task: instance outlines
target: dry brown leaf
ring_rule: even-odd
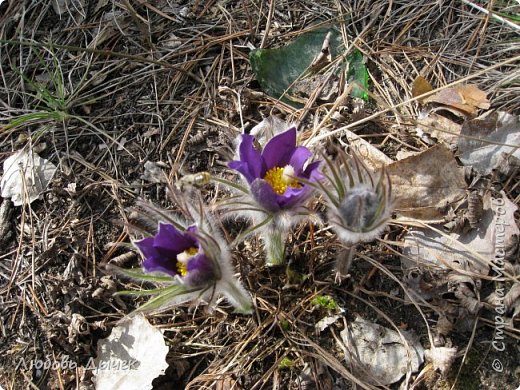
[[[498,246],[510,241],[511,236],[518,235],[520,231],[515,222],[514,215],[517,210],[517,206],[507,198],[506,194],[502,190],[501,194],[503,204],[497,200],[493,200],[489,193],[484,197],[483,214],[478,227],[467,232],[444,234],[439,226],[436,231],[427,228],[410,230],[405,237],[402,264],[405,269],[417,267],[432,269],[456,269],[484,275],[488,275],[490,264],[495,258]],[[452,282],[463,282],[463,280],[452,280]],[[502,230],[499,232],[498,228],[499,222]],[[465,276],[459,274],[459,279]]]
[[[459,85],[455,87],[461,96],[462,96],[468,106],[469,105],[483,109],[490,109],[490,104],[486,93],[478,88],[476,85],[470,84],[466,85]]]
[[[418,76],[414,81],[412,85],[411,93],[414,98],[428,92],[432,91],[433,89],[432,85],[422,76]],[[425,99],[418,99],[418,100],[421,104],[424,100]]]
[[[422,131],[431,137],[449,144],[456,144],[461,131],[462,125],[451,120],[444,116],[440,115],[435,112],[430,112],[426,114],[420,115],[417,120],[417,131]]]
[[[425,102],[433,102],[442,104],[452,106],[456,104],[464,104],[464,100],[460,93],[458,92],[456,88],[445,88],[434,94],[424,99]]]
[[[458,151],[460,159],[464,165],[470,165],[481,174],[489,174],[496,169],[504,175],[508,175],[520,166],[520,150],[518,146],[520,145],[520,117],[502,112],[497,112],[482,118],[473,119],[465,122],[462,127],[461,136],[458,141]]]
[[[387,168],[392,184],[393,195],[397,202],[396,212],[402,216],[419,219],[430,222],[441,222],[450,206],[454,208],[457,203],[464,199],[466,184],[464,178],[463,168],[459,167],[451,151],[442,143],[418,154],[390,164]]]
[[[348,367],[357,375],[364,378],[368,383],[376,385],[388,385],[399,381],[405,373],[416,372],[424,360],[424,350],[418,338],[410,331],[397,331],[374,323],[357,316],[355,320],[349,323],[340,334],[342,342],[338,342],[343,350]]]
[[[468,84],[466,85],[459,85],[452,88],[446,88],[431,96],[424,99],[423,103],[436,103],[449,106],[469,115],[476,115],[478,108],[487,109],[490,107],[489,102],[486,97],[486,93],[481,90],[475,85]]]

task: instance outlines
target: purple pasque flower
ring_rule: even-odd
[[[179,231],[174,225],[160,222],[157,234],[153,236],[134,242],[144,257],[143,267],[146,272],[161,272],[173,276],[179,276],[185,285],[192,287],[197,287],[210,283],[216,279],[216,270],[213,262],[207,257],[197,239],[197,229],[194,225],[187,228],[185,232]]]
[[[309,197],[314,188],[303,182],[314,182],[323,178],[317,169],[321,161],[307,163],[312,154],[310,150],[302,146],[296,146],[296,128],[292,127],[286,131],[275,136],[266,144],[262,151],[258,150],[255,146],[255,138],[248,134],[243,134],[239,149],[239,159],[228,163],[229,168],[239,171],[248,183],[251,194],[255,200],[261,207],[270,212],[276,212],[280,210],[289,209],[299,205]]]

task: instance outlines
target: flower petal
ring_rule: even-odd
[[[155,235],[154,240],[153,246],[158,249],[165,254],[165,251],[170,251],[175,253],[175,257],[179,253],[189,248],[198,246],[197,242],[191,237],[183,233],[176,229],[173,225],[160,222],[159,229],[157,234]]]
[[[289,164],[295,169],[295,174],[299,176],[302,174],[305,163],[312,155],[311,151],[308,148],[301,146],[295,148],[295,150],[290,159]]]
[[[174,276],[177,274],[176,265],[176,252],[155,247],[154,245],[155,237],[148,237],[134,242],[134,243],[143,255],[144,259],[143,266],[146,272],[152,272],[159,271]]]
[[[294,152],[296,144],[296,127],[291,127],[290,129],[272,138],[265,146],[262,153],[262,156],[266,166],[267,170],[276,167],[283,167],[288,164]]]
[[[278,203],[281,208],[290,208],[295,206],[304,202],[311,196],[314,191],[313,187],[309,185],[303,185],[302,187],[296,188],[288,187],[283,195],[278,195]],[[301,176],[312,182],[318,181],[323,179],[322,175],[317,168],[322,161],[317,161],[308,165],[307,167]]]
[[[159,254],[158,253],[157,249],[153,246],[154,238],[155,237],[149,237],[136,241],[134,241],[134,245],[139,249],[143,256],[143,257],[147,258],[152,256],[156,256]]]
[[[189,260],[187,265],[187,269],[188,273],[184,280],[187,285],[191,287],[196,287],[206,285],[211,282],[215,281],[215,271],[212,263],[202,252]]]
[[[304,186],[300,188],[295,188],[289,187],[283,195],[278,195],[278,202],[281,208],[290,208],[302,203],[307,199],[312,192],[312,189],[308,186]]]
[[[249,184],[255,179],[261,177],[265,172],[265,166],[263,162],[261,154],[254,146],[254,137],[248,134],[242,134],[242,140],[239,147],[239,151],[240,161],[233,161],[228,164],[229,167],[238,171],[243,174]]]
[[[321,163],[321,160],[310,163],[307,166],[303,173],[302,177],[308,178],[312,181],[322,180],[324,176],[321,173],[318,169],[318,168]]]
[[[232,169],[237,171],[242,174],[248,183],[251,183],[256,177],[253,176],[250,171],[249,164],[246,162],[238,161],[234,160],[236,161],[232,161],[228,162],[228,167]]]
[[[256,179],[250,186],[251,193],[253,197],[260,206],[266,210],[272,212],[277,212],[280,208],[278,201],[278,195],[274,191],[270,185],[265,180],[261,179]]]
[[[177,262],[175,258],[168,258],[159,254],[158,256],[151,256],[146,258],[143,263],[143,266],[146,272],[160,272],[174,276],[178,274],[176,267]]]

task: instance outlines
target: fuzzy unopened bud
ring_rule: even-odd
[[[331,173],[328,177],[329,181],[329,187],[325,184],[322,191],[328,202],[328,215],[329,221],[337,234],[340,241],[346,244],[354,244],[360,242],[371,241],[381,234],[384,229],[392,211],[391,184],[388,176],[384,170],[377,175],[372,173],[355,154],[347,155],[343,150],[338,150],[338,155],[335,161],[326,161]]]

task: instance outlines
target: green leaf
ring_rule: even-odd
[[[142,268],[137,268],[127,269],[121,268],[114,266],[109,267],[115,270],[115,271],[135,280],[143,281],[156,282],[172,282],[175,278],[171,276],[165,276],[149,274],[145,273]]]
[[[153,289],[149,290],[126,290],[118,291],[113,294],[115,296],[122,295],[137,296],[141,296],[158,295],[167,292],[169,292],[172,286],[169,286],[169,287]]]
[[[338,30],[334,28],[319,28],[303,34],[287,45],[282,47],[270,49],[255,49],[250,54],[250,62],[254,73],[263,90],[271,96],[279,99],[284,96],[281,100],[293,105],[296,105],[294,101],[287,100],[285,93],[294,81],[298,79],[309,67],[315,58],[321,51],[327,33],[331,31],[330,50],[333,60],[338,54],[341,43],[341,36]]]
[[[349,69],[347,75],[347,79],[349,84],[354,82],[354,86],[351,93],[352,97],[361,99],[368,102],[368,83],[369,77],[368,72],[363,60],[363,55],[358,49],[354,49],[354,50],[348,57]]]
[[[174,304],[182,301],[182,299],[178,299],[183,295],[188,294],[193,292],[196,290],[188,290],[185,286],[181,285],[175,285],[165,289],[159,294],[152,298],[142,305],[136,309],[136,312],[139,312],[155,310],[163,307],[169,304]]]
[[[302,100],[296,98],[297,94],[295,87],[296,81],[308,80],[313,75],[310,66],[321,51],[325,39],[328,33],[331,33],[329,44],[330,53],[333,62],[340,56],[346,55],[340,32],[334,27],[319,28],[303,34],[285,46],[277,48],[256,49],[250,52],[250,60],[253,72],[262,88],[266,93],[275,98],[297,107],[301,107]],[[345,69],[345,61],[349,63],[347,76],[348,82],[355,84],[351,93],[352,97],[368,100],[368,72],[363,60],[363,54],[355,48],[345,59],[344,63],[334,71],[338,74]]]

